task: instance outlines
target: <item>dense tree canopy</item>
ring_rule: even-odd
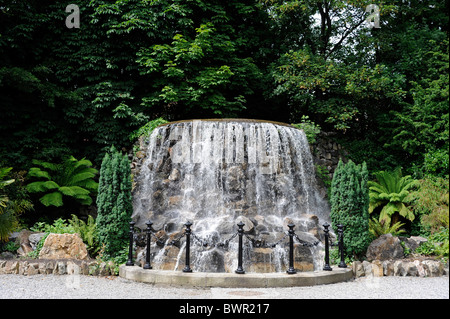
[[[88,0],[68,1],[40,0],[0,0],[0,165],[29,170],[33,159],[57,162],[69,155],[91,159],[98,167],[106,150],[111,146],[130,148],[130,134],[150,120],[162,117],[168,120],[214,117],[247,117],[296,123],[306,114],[326,131],[336,131],[356,162],[366,161],[370,170],[403,166],[409,173],[448,176],[448,85],[448,1],[386,1],[232,0],[228,1],[212,0]],[[72,3],[79,7],[80,28],[68,28],[66,6]],[[365,10],[370,3],[379,7],[379,29],[366,22],[370,13]]]

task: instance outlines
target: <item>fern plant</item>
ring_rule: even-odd
[[[4,242],[8,241],[9,236],[14,229],[18,224],[18,219],[19,215],[29,210],[33,210],[33,204],[27,198],[16,195],[12,197],[8,196],[7,192],[5,187],[12,184],[16,182],[14,178],[12,179],[8,177],[12,168],[0,168],[0,242]],[[11,194],[11,190],[9,190],[9,194]]]
[[[386,171],[382,171],[375,173],[376,181],[368,181],[369,191],[369,213],[373,213],[377,207],[381,207],[379,222],[383,220],[390,226],[392,217],[392,225],[398,222],[398,216],[402,216],[408,220],[413,221],[415,217],[414,213],[405,205],[409,203],[409,196],[410,192],[418,183],[418,181],[411,178],[411,176],[402,176],[401,168],[396,168],[393,172]]]
[[[379,220],[376,218],[372,218],[369,222],[369,232],[374,236],[378,238],[379,236],[390,233],[394,236],[397,236],[401,234],[407,232],[403,229],[400,228],[405,225],[404,223],[400,222],[396,222],[396,223],[392,225],[384,220]]]
[[[68,220],[69,224],[73,227],[74,231],[79,234],[83,241],[86,245],[88,251],[91,256],[95,255],[100,249],[98,238],[97,226],[94,218],[90,214],[88,217],[87,222],[80,220],[77,216],[72,214],[72,219]]]
[[[3,191],[4,187],[14,182],[14,179],[12,179],[4,180],[9,173],[12,169],[13,168],[0,168],[0,215],[4,213],[5,213],[9,200],[7,195],[3,193]]]
[[[0,241],[7,241],[10,233],[14,225],[15,218],[11,210],[8,209],[9,205],[10,205],[10,201],[7,195],[3,192],[4,187],[14,182],[14,179],[5,179],[7,175],[8,175],[12,168],[0,168]]]
[[[41,203],[46,206],[54,206],[59,207],[63,205],[63,197],[66,196],[73,198],[82,205],[90,205],[93,201],[91,195],[96,193],[99,184],[93,180],[99,171],[91,167],[92,163],[86,159],[77,160],[72,156],[60,163],[52,163],[35,160],[32,163],[41,167],[32,167],[27,175],[32,178],[41,179],[27,185],[28,191],[32,193],[46,193],[40,199]]]

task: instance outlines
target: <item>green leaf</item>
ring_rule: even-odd
[[[31,177],[44,178],[48,180],[51,180],[51,177],[49,173],[45,171],[43,171],[39,168],[35,167],[33,167],[29,169],[28,176]]]
[[[52,171],[56,171],[58,170],[60,165],[58,164],[51,163],[37,160],[33,160],[32,163],[36,165],[42,166],[43,168],[48,169]],[[31,172],[31,169],[30,170]]]
[[[90,194],[90,191],[78,186],[64,186],[59,188],[59,191],[63,194],[67,196],[69,196],[77,198],[81,196],[84,198],[85,196]]]
[[[31,183],[26,186],[27,190],[32,193],[39,192],[44,192],[49,190],[58,189],[59,187],[59,185],[52,181],[46,181],[44,182],[35,182]]]
[[[55,192],[47,194],[40,198],[40,202],[44,205],[48,207],[49,206],[54,206],[59,207],[63,206],[62,195],[60,192]]]
[[[72,185],[73,184],[77,184],[84,181],[93,180],[91,179],[95,177],[95,174],[91,172],[87,171],[84,171],[80,173],[73,176],[70,181]]]

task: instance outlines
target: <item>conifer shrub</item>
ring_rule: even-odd
[[[340,160],[334,174],[332,182],[330,199],[331,207],[331,211],[330,216],[333,229],[337,232],[337,225],[342,224],[344,227],[344,248],[347,256],[359,259],[364,255],[372,239],[369,229],[369,215],[368,211],[369,203],[369,196],[367,184],[368,178],[368,171],[365,163],[358,165],[351,161],[345,164]]]
[[[118,151],[112,146],[110,152],[105,154],[101,166],[97,202],[98,215],[96,220],[100,246],[104,246],[104,254],[114,257],[120,252],[123,247],[127,245],[128,239],[129,223],[131,219],[132,209],[131,184],[131,173],[130,164],[127,156]]]

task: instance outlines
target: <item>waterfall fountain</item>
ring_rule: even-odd
[[[192,222],[192,235],[209,245],[191,245],[191,266],[194,271],[217,272],[233,272],[237,263],[237,240],[230,240],[228,250],[217,244],[231,238],[237,229],[236,224],[241,221],[245,224],[244,229],[246,236],[256,239],[252,243],[246,242],[244,268],[250,272],[274,272],[285,271],[287,264],[287,251],[282,243],[273,248],[268,248],[265,244],[279,242],[287,231],[287,225],[293,222],[298,237],[305,243],[316,243],[324,236],[320,225],[329,219],[329,207],[327,201],[320,196],[315,177],[315,169],[307,140],[303,131],[283,123],[241,119],[213,120],[194,120],[174,122],[157,127],[150,136],[141,138],[138,166],[134,171],[133,205],[134,211],[132,218],[138,228],[144,230],[146,221],[151,220],[160,242],[168,243],[181,235],[187,221]],[[182,270],[184,245],[159,245],[155,242],[152,246],[153,269]],[[321,244],[316,245],[296,245],[296,268],[303,271],[321,269],[323,257]]]

